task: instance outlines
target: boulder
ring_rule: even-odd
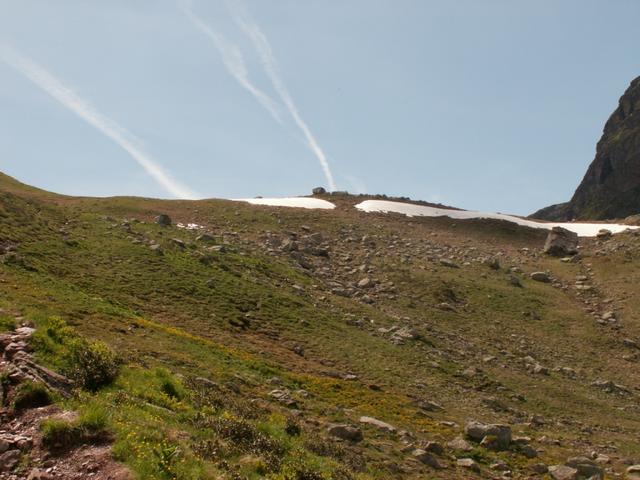
[[[569,458],[565,463],[566,466],[577,469],[578,476],[588,478],[591,480],[600,480],[604,479],[604,473],[601,467],[596,464],[592,459],[582,456]]]
[[[471,439],[478,442],[484,442],[485,446],[489,445],[494,449],[505,449],[509,447],[512,437],[511,429],[508,425],[492,424],[485,424],[474,421],[469,421],[465,426],[465,434]]]
[[[164,214],[159,214],[155,219],[155,223],[162,226],[169,226],[173,223],[171,219],[168,215]]]
[[[544,283],[550,283],[551,279],[549,275],[545,272],[534,272],[529,275],[532,280]]]
[[[315,195],[321,195],[326,193],[326,189],[323,187],[316,187],[312,189],[312,194]]]
[[[553,480],[576,480],[578,477],[578,470],[574,468],[564,465],[556,465],[548,467],[548,472]]]
[[[546,240],[543,251],[549,255],[560,256],[573,255],[577,253],[578,239],[578,234],[561,227],[553,227],[549,233]]]
[[[373,426],[379,429],[387,432],[392,433],[396,432],[396,428],[393,426],[387,423],[371,417],[365,416],[361,416],[358,422],[365,424]]]

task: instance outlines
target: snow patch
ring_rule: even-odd
[[[240,199],[236,199],[233,201],[241,201],[256,205],[302,208],[311,209],[334,209],[335,205],[332,203],[322,199],[303,197],[288,197],[284,198],[262,198]]]
[[[488,213],[473,211],[446,209],[400,202],[371,200],[366,200],[355,206],[358,209],[365,212],[398,213],[411,217],[415,216],[436,217],[444,216],[455,219],[491,219],[502,220],[533,228],[549,229],[559,226],[576,233],[580,236],[587,237],[596,236],[599,230],[607,229],[614,233],[618,233],[628,229],[634,229],[639,228],[621,224],[601,223],[580,223],[576,222],[560,223],[534,221],[510,215],[495,213]]]
[[[194,223],[187,223],[186,225],[182,223],[177,223],[175,227],[188,230],[196,230],[203,229],[204,227],[198,224]]]

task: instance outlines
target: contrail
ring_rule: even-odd
[[[235,21],[250,39],[259,55],[265,71],[294,121],[302,132],[310,149],[317,158],[324,172],[330,190],[335,191],[336,187],[327,158],[308,126],[302,118],[280,74],[275,56],[266,36],[251,17],[246,9],[242,4],[228,1],[227,4],[231,11]]]
[[[237,82],[251,94],[271,115],[279,124],[283,123],[275,101],[268,95],[252,84],[248,77],[248,71],[246,67],[242,53],[237,46],[229,42],[219,33],[214,31],[195,14],[188,2],[183,2],[179,4],[184,13],[197,29],[212,40],[214,45],[221,55],[224,64],[229,73],[235,78]]]
[[[7,45],[0,45],[0,58],[69,110],[77,115],[113,141],[126,151],[153,179],[175,197],[186,199],[195,199],[198,195],[175,180],[147,154],[138,145],[142,142],[114,121],[96,111],[91,105],[81,98],[72,90],[45,69]]]

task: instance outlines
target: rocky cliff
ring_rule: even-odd
[[[531,216],[535,218],[550,220],[592,219],[597,220],[621,218],[640,213],[640,76],[630,83],[630,85],[619,101],[619,105],[605,124],[603,135],[597,145],[596,155],[580,184],[569,202],[550,206],[540,210]]]

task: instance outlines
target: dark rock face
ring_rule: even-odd
[[[548,220],[600,220],[625,217],[640,213],[640,76],[631,82],[631,84],[619,101],[619,105],[605,125],[603,134],[597,145],[596,157],[589,167],[581,183],[569,202],[550,206],[536,212],[530,217]]]

